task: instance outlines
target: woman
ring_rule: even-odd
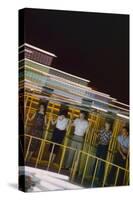
[[[38,138],[42,138],[44,129],[44,126],[47,122],[47,120],[45,112],[46,109],[44,104],[42,102],[39,106],[38,111],[32,115],[32,117],[28,120],[32,121],[32,124],[31,135],[36,137]],[[34,152],[37,152],[40,142],[41,141],[33,138],[30,146],[29,160],[30,160]]]
[[[52,125],[56,125],[56,126],[53,133],[51,140],[53,142],[60,144],[62,143],[66,133],[66,129],[68,124],[67,113],[67,112],[68,111],[64,110],[60,112],[59,115],[56,120],[51,119],[51,121]],[[53,144],[50,144],[49,150],[51,154],[52,152],[52,159],[50,160],[54,161],[55,157],[57,154],[59,150],[60,146],[59,145],[55,145],[53,148]]]

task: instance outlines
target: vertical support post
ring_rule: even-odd
[[[31,144],[32,138],[32,136],[29,136],[30,138],[27,149],[25,157],[25,161],[27,160],[28,152],[29,154],[29,149]],[[24,141],[25,143],[25,138]]]
[[[94,182],[95,178],[98,165],[99,160],[96,158],[94,159],[97,159],[96,162],[95,168],[92,180],[91,187],[93,187]]]
[[[55,145],[55,143],[53,143],[52,150],[50,154],[49,160],[48,163],[47,170],[49,170],[49,168],[52,158]]]
[[[119,168],[118,166],[117,171],[115,181],[114,186],[116,186],[119,173]]]
[[[106,180],[108,172],[109,164],[110,163],[107,163],[105,169],[104,179],[103,180],[102,187],[104,187]]]
[[[31,97],[31,99],[29,107],[26,118],[25,125],[25,127],[26,129],[27,125],[28,120],[31,107],[33,99],[33,97]],[[26,110],[25,109],[25,111],[26,111]]]
[[[75,176],[78,164],[80,156],[81,151],[77,151],[77,155],[78,154],[76,157],[78,158],[74,160],[76,160],[73,168],[73,171],[71,180],[73,181]]]
[[[81,186],[83,183],[84,178],[86,171],[87,165],[88,163],[89,155],[87,155],[87,157],[84,169],[81,181]]]
[[[63,151],[61,157],[61,161],[60,161],[58,173],[60,173],[63,162],[66,150],[66,146],[63,146]]]
[[[37,167],[39,160],[42,148],[43,144],[43,140],[41,138],[41,142],[38,154],[37,159],[35,165],[35,169]]]

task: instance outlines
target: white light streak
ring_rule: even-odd
[[[109,112],[107,110],[93,105],[91,107],[98,110],[105,112]]]
[[[121,114],[118,113],[117,116],[127,119],[129,119],[129,116],[128,116]]]
[[[46,54],[50,55],[54,57],[58,57],[54,54],[49,52],[36,47],[27,43],[25,43],[22,45],[18,47],[20,48],[24,46],[26,46],[34,49]]]

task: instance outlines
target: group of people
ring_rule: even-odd
[[[51,143],[48,150],[52,155],[50,156],[52,156],[51,160],[54,162],[55,158],[59,151],[60,147],[60,145],[54,145],[53,147],[53,144],[62,144],[63,141],[66,134],[67,127],[71,124],[74,128],[73,134],[69,145],[71,147],[78,150],[81,150],[86,132],[89,127],[89,123],[87,117],[87,113],[83,111],[80,112],[79,118],[77,118],[73,121],[71,122],[67,117],[67,111],[65,110],[61,110],[56,120],[51,117],[51,124],[55,126],[52,136],[51,141],[54,143]],[[128,158],[129,140],[129,135],[128,126],[127,128],[126,126],[122,128],[122,133],[118,136],[117,141],[118,145],[117,150],[114,157],[114,163],[124,168],[126,164],[127,156]],[[96,157],[106,160],[107,155],[108,151],[109,143],[111,139],[112,135],[112,124],[108,121],[106,121],[105,124],[104,128],[99,131],[97,135],[97,142],[98,144],[96,152]],[[45,105],[42,103],[40,103],[38,111],[28,120],[32,121],[32,127],[31,134],[36,137],[42,138],[43,137],[44,127],[47,123],[47,118],[45,113],[46,109]],[[70,150],[69,150],[68,154],[65,160],[65,167],[66,169],[70,169],[72,165],[72,163],[74,156],[74,151]],[[100,169],[98,171],[97,176],[102,183],[104,175],[105,167],[105,163],[101,161],[100,165]],[[116,167],[112,167],[110,171],[108,180],[109,184],[113,184],[113,178],[117,171]],[[33,153],[35,152],[38,147],[38,143],[39,142],[35,141],[31,144],[30,148],[29,159],[31,158]],[[124,175],[124,171],[122,171],[119,176],[118,179],[118,185],[122,184]],[[94,171],[94,170],[93,170],[92,175],[93,177]],[[94,164],[94,169],[95,167],[96,161]]]
[[[117,146],[113,161],[113,164],[115,164],[115,165],[111,165],[111,169],[107,178],[107,185],[113,185],[115,182],[115,178],[118,178],[117,179],[116,181],[116,185],[123,185],[125,171],[122,169],[119,170],[119,172],[118,177],[117,177],[116,176],[117,170],[118,168],[115,166],[119,166],[123,168],[126,168],[126,162],[128,158],[129,152],[129,130],[127,126],[124,126],[121,131],[121,132],[117,137]],[[104,176],[105,167],[105,163],[104,160],[106,160],[110,141],[112,137],[112,123],[111,123],[107,121],[105,123],[105,127],[99,131],[98,136],[97,134],[98,144],[96,153],[96,157],[101,159],[100,162],[100,167],[98,171],[97,176],[99,180],[99,185],[102,184]],[[94,174],[94,169],[93,172],[92,174]],[[94,168],[95,170],[95,167]]]
[[[76,118],[72,123],[71,121],[71,126],[74,126],[74,133],[71,142],[71,147],[79,149],[83,148],[82,147],[82,143],[84,139],[84,136],[88,127],[89,127],[89,121],[88,123],[86,112],[81,111],[80,114],[79,118]],[[51,117],[51,124],[55,126],[52,136],[51,141],[56,144],[62,144],[63,141],[66,134],[67,127],[70,125],[70,121],[67,117],[67,110],[63,110],[63,108],[59,113],[57,119],[53,119],[53,117]],[[32,121],[32,125],[31,134],[36,137],[41,138],[43,138],[44,128],[44,127],[47,123],[47,118],[45,114],[45,105],[41,103],[37,112],[32,115],[29,119],[29,121]],[[52,159],[50,160],[54,161],[57,154],[58,154],[60,147],[59,145],[54,145],[54,149],[53,146],[53,144],[50,144],[49,148],[49,152],[52,153]],[[30,152],[28,158],[30,159],[35,151],[37,151],[38,146],[38,142],[37,140],[33,140],[35,141],[31,143],[30,148]],[[69,154],[68,157],[66,164],[66,168],[69,168],[71,165],[73,159],[74,153],[75,152],[73,152]]]

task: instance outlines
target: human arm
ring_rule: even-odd
[[[52,125],[55,125],[57,123],[57,119],[53,119],[53,117],[51,117],[51,121]]]
[[[78,121],[78,118],[74,119],[76,120],[71,120],[71,126],[75,127]]]
[[[121,145],[121,148],[122,152],[128,156],[129,152],[129,149],[124,147],[124,146]]]
[[[44,122],[45,126],[47,123],[47,116],[45,115]]]
[[[75,120],[70,120],[70,123],[68,123],[72,126],[75,126]]]
[[[97,141],[101,139],[100,138],[103,132],[103,129],[99,129],[101,130],[96,131],[96,139]]]
[[[120,153],[124,161],[126,158],[126,157],[122,149],[123,148],[121,144],[118,142],[117,147],[118,152]]]

